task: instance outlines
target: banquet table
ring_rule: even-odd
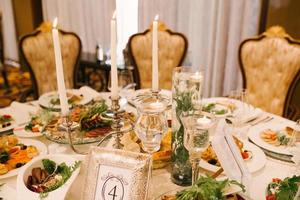
[[[254,200],[258,200],[265,199],[265,190],[268,183],[274,178],[284,178],[288,176],[291,176],[295,168],[294,164],[282,161],[267,157],[267,161],[264,168],[252,174],[252,184],[249,193],[250,198]],[[171,182],[169,168],[164,168],[162,169],[154,170],[152,182],[151,186],[150,199],[154,198],[161,194],[170,190],[175,189],[179,187]],[[51,154],[60,153],[73,155],[84,161],[84,156],[80,155],[75,155],[75,153],[70,149],[68,145],[57,144],[52,142],[43,137],[33,138],[44,143],[48,148],[48,153]],[[12,191],[16,190],[16,176],[0,180],[0,183],[6,183],[4,184],[12,190],[1,189],[0,193],[0,197],[5,197],[10,200],[17,199],[17,193]],[[83,177],[81,172],[73,184],[67,195],[66,199],[80,199],[79,197],[82,189],[87,186],[83,186]],[[290,120],[268,113],[264,113],[274,118],[269,123],[279,124],[277,123],[285,124],[289,124],[292,122]],[[134,107],[126,103],[123,108],[128,111],[136,112]],[[109,93],[99,93],[98,95],[108,101]],[[82,150],[87,150],[90,145],[79,145],[78,147]],[[38,106],[38,101],[33,101],[29,104]],[[15,115],[23,114],[18,111],[12,109]],[[94,92],[95,98],[97,96]]]

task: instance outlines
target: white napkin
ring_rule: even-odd
[[[10,108],[12,114],[15,119],[17,124],[19,124],[19,125],[27,122],[30,121],[31,117],[31,113],[32,114],[36,113],[39,109],[39,107],[26,104],[27,103],[23,103],[15,102],[15,101],[11,103]]]
[[[236,118],[237,122],[237,123],[242,124],[243,124],[250,121],[256,119],[254,118],[259,118],[263,113],[263,111],[261,109],[252,107],[253,106],[246,106],[249,108],[244,108],[243,112],[242,110],[237,111],[236,115],[238,115],[237,120]],[[235,123],[235,120],[234,121]]]
[[[246,163],[244,162],[240,152],[231,134],[231,130],[229,130],[229,128],[226,124],[224,119],[222,119],[218,124],[217,128],[216,129],[217,135],[213,138],[212,142],[212,146],[215,151],[223,169],[224,169],[225,173],[229,178],[237,181],[245,185],[246,189],[248,192],[251,185],[251,174],[248,169]]]
[[[84,94],[93,98],[94,100],[94,98],[98,98],[100,95],[100,93],[93,89],[87,86],[82,86],[79,90]]]

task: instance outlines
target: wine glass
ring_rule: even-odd
[[[192,165],[192,183],[193,185],[198,178],[199,170],[199,163],[201,159],[202,152],[209,146],[209,137],[212,131],[215,124],[216,120],[215,116],[209,113],[202,112],[196,111],[186,112],[182,113],[181,118],[185,131],[184,138],[184,144],[185,148],[189,151],[189,159]]]
[[[248,94],[246,89],[240,89],[238,90],[232,90],[229,95],[228,97],[229,97],[234,105],[238,106],[238,109],[235,110],[229,118],[231,118],[231,122],[230,124],[233,130],[233,134],[237,135],[240,139],[246,139],[244,134],[240,133],[242,132],[241,128],[243,124],[243,120],[247,114],[248,111],[249,113],[250,106],[248,103]],[[246,132],[248,131],[243,130]]]

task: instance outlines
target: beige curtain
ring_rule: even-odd
[[[72,31],[79,35],[81,39],[83,48],[82,50],[86,52],[95,52],[95,48],[98,42],[104,48],[109,48],[110,42],[110,20],[114,11],[116,7],[115,0],[42,0],[43,14],[44,20],[52,21],[56,17],[58,17],[58,22],[61,28],[68,31]]]
[[[0,11],[2,14],[2,25],[3,31],[4,51],[4,56],[5,60],[10,60],[17,61],[19,60],[18,55],[17,41],[16,30],[14,20],[13,8],[11,0],[0,0]]]
[[[187,37],[189,42],[188,59],[193,67],[204,71],[205,76],[204,91],[204,96],[208,97],[213,96],[219,96],[228,94],[232,90],[242,87],[241,76],[239,69],[238,58],[238,46],[243,39],[252,36],[257,35],[260,13],[261,0],[169,0],[139,0],[139,32],[148,27],[156,14],[160,14],[160,19],[166,23],[168,27],[176,31],[184,33]]]

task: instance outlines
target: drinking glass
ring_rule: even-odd
[[[168,124],[166,114],[166,106],[164,103],[157,101],[150,102],[152,101],[145,103],[141,103],[138,107],[138,115],[139,115],[135,125],[135,130],[139,139],[141,140],[143,150],[148,153],[151,154],[159,150],[160,148],[161,141],[164,133],[166,132],[168,128]]]
[[[184,139],[184,144],[185,148],[189,151],[189,159],[192,165],[192,183],[193,185],[198,178],[199,172],[199,163],[201,159],[202,152],[208,147],[209,143],[209,137],[214,127],[216,120],[215,116],[209,113],[198,111],[193,111],[189,112],[182,113],[181,118],[185,130]]]

